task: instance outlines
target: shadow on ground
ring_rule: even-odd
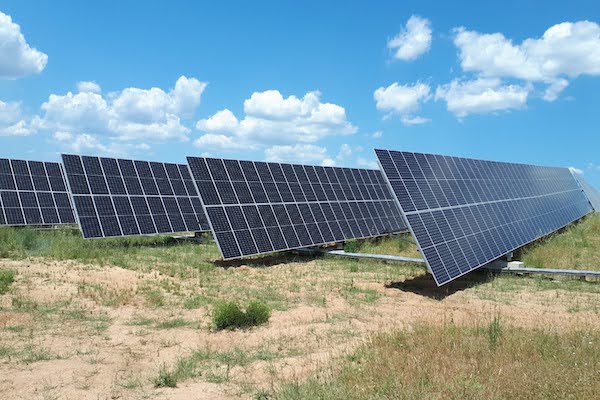
[[[323,256],[319,254],[301,253],[284,252],[282,253],[277,253],[249,258],[229,260],[217,260],[213,262],[215,266],[223,268],[236,268],[242,266],[246,266],[254,268],[267,268],[275,265],[312,261]]]
[[[402,281],[392,282],[386,285],[386,288],[397,289],[406,292],[414,293],[419,295],[428,297],[437,300],[442,300],[455,293],[490,281],[494,279],[495,273],[479,271],[473,271],[467,275],[452,281],[440,287],[438,287],[431,274],[426,274],[422,275]]]

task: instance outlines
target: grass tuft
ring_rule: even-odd
[[[162,364],[160,368],[157,376],[153,378],[153,383],[156,388],[163,387],[168,387],[173,388],[177,387],[177,383],[178,379],[176,370],[169,369],[166,364]]]
[[[261,302],[252,301],[247,306],[244,312],[236,302],[230,302],[220,303],[215,306],[213,313],[213,324],[217,330],[243,328],[265,324],[269,319],[271,315],[271,310],[267,305]]]
[[[4,294],[8,292],[14,280],[16,273],[14,270],[2,269],[0,269],[0,295]]]

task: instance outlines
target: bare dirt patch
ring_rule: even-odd
[[[599,290],[578,291],[540,286],[527,278],[501,278],[489,280],[484,277],[470,276],[441,291],[433,288],[433,281],[413,269],[381,264],[367,266],[355,261],[343,262],[324,259],[296,261],[264,267],[216,268],[211,272],[168,277],[155,271],[144,272],[109,266],[85,265],[70,261],[59,262],[42,259],[19,261],[0,260],[0,268],[10,268],[18,272],[10,292],[0,297],[0,389],[3,399],[84,399],[159,398],[179,399],[252,398],[260,388],[268,390],[287,380],[300,379],[326,365],[333,359],[353,351],[374,333],[411,328],[422,323],[440,324],[485,325],[497,314],[508,324],[530,329],[555,330],[600,329]],[[272,303],[274,312],[268,325],[248,330],[215,332],[209,324],[213,301],[262,297]],[[176,388],[155,388],[152,381],[162,364],[169,366],[196,351],[203,359],[195,378],[179,382]],[[202,300],[191,307],[186,301],[195,296]],[[178,319],[180,326],[169,328],[166,322]]]

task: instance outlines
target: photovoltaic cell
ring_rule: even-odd
[[[383,150],[375,150],[382,170],[406,218],[408,225],[414,236],[437,284],[442,285],[530,242],[555,231],[584,216],[592,210],[590,204],[568,169],[489,161],[437,155]]]
[[[576,172],[572,171],[572,173],[581,188],[588,199],[593,208],[595,212],[600,212],[600,192],[588,183],[585,180],[582,175]]]
[[[143,161],[73,155],[62,155],[65,170],[81,229],[85,238],[92,238],[139,235],[149,235],[163,233],[210,231],[202,205],[186,165]]]
[[[47,225],[74,224],[75,220],[63,172],[60,163],[4,159],[0,159],[0,225],[11,225],[15,226],[32,225]]]
[[[188,164],[204,206],[215,237],[224,259],[231,259],[252,255],[298,248],[359,238],[378,236],[407,229],[403,218],[380,172],[375,170],[327,167],[189,157]]]

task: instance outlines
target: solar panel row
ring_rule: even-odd
[[[75,220],[61,167],[59,163],[4,159],[0,159],[0,225],[43,225],[74,224]]]
[[[568,169],[478,160],[429,154],[376,150],[380,164],[434,277],[438,285],[446,283],[540,237],[559,229],[591,212],[591,207]]]
[[[63,155],[63,161],[82,232],[85,238],[156,234],[163,233],[205,231],[209,229],[198,195],[186,165],[73,155]]]
[[[339,168],[273,163],[188,157],[188,163],[204,205],[217,242],[225,259],[304,247],[357,238],[376,236],[406,229],[404,221],[379,171],[361,169]]]
[[[600,192],[588,183],[586,181],[581,174],[577,173],[573,171],[572,173],[579,185],[590,202],[590,203],[596,212],[600,212]]]

